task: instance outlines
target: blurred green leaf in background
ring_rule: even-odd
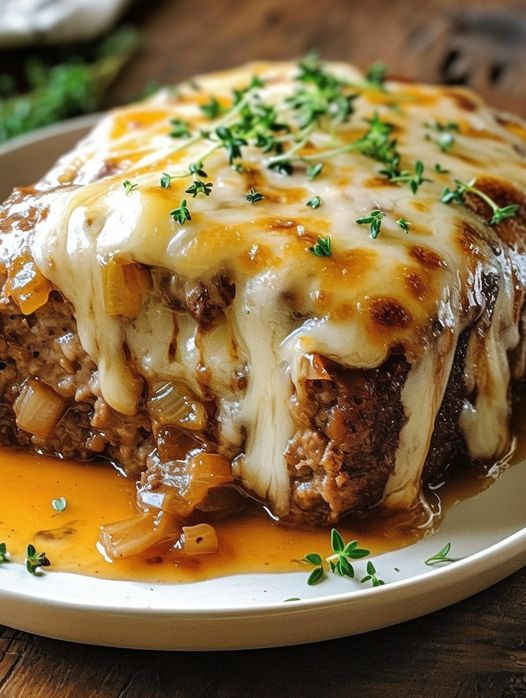
[[[22,74],[18,79],[8,72],[0,73],[0,143],[29,131],[75,115],[88,113],[96,110],[106,90],[138,47],[138,34],[132,27],[121,27],[92,46],[61,49],[54,63],[33,57],[24,61]]]

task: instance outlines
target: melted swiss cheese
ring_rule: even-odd
[[[201,159],[209,144],[170,137],[170,118],[182,119],[203,130],[212,126],[199,108],[213,96],[230,106],[233,89],[245,87],[254,73],[265,79],[259,94],[264,102],[280,106],[293,90],[297,66],[286,63],[258,63],[234,70],[208,75],[142,102],[110,112],[74,152],[62,159],[37,188],[38,209],[29,246],[40,270],[74,306],[82,346],[98,365],[101,393],[112,408],[129,415],[137,410],[137,391],[124,345],[143,376],[151,382],[180,377],[200,395],[199,371],[206,367],[209,387],[216,393],[222,442],[237,447],[246,433],[244,454],[235,460],[236,473],[250,490],[271,501],[276,514],[288,512],[289,476],[282,454],[295,430],[288,402],[298,383],[301,356],[315,351],[349,367],[364,368],[380,366],[394,347],[402,346],[412,367],[401,396],[406,419],[400,434],[396,463],[384,492],[387,505],[408,506],[418,497],[422,469],[460,334],[479,320],[482,328],[470,336],[466,372],[471,397],[464,405],[461,423],[472,457],[488,458],[503,452],[508,442],[509,353],[519,342],[519,315],[526,279],[523,242],[516,233],[517,220],[490,227],[480,215],[457,204],[446,205],[439,200],[444,186],[454,187],[453,180],[489,180],[507,195],[507,203],[523,203],[526,192],[525,132],[519,122],[500,119],[476,97],[465,90],[388,82],[386,92],[365,87],[360,72],[344,64],[328,64],[333,73],[357,85],[354,116],[334,134],[315,131],[308,146],[312,152],[361,137],[375,111],[393,125],[404,169],[412,170],[417,159],[424,162],[426,180],[416,193],[377,175],[381,164],[355,151],[328,159],[320,176],[310,181],[301,167],[288,177],[266,168],[267,156],[255,147],[243,148],[243,173],[231,168],[223,150],[206,158],[206,180],[213,183],[212,195],[193,198],[184,192],[192,180],[175,178],[167,190],[160,187],[161,172],[174,173]],[[191,316],[175,315],[151,293],[136,318],[109,317],[105,312],[101,269],[114,256],[174,273],[186,281],[206,281],[226,273],[237,286],[233,304],[211,332],[203,333]],[[427,123],[458,123],[453,147],[442,153]],[[356,219],[377,208],[385,213],[379,237],[374,241]],[[331,236],[332,257],[316,257],[309,250],[319,236]],[[181,226],[168,215],[185,198],[193,218]],[[14,257],[20,244],[20,235],[2,237],[2,259]],[[493,278],[499,291],[491,313],[483,289],[485,277]],[[234,371],[248,367],[247,390],[234,390],[230,382]],[[251,205],[244,196],[253,185],[265,198]],[[322,205],[312,211],[305,202],[318,195]],[[411,224],[407,235],[395,221],[403,217]],[[123,179],[138,185],[127,195]],[[177,352],[171,351],[176,323]],[[502,244],[500,237],[511,239],[512,246]],[[435,172],[435,162],[449,173]]]

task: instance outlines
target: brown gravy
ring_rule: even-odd
[[[83,464],[1,448],[0,453],[0,480],[3,492],[0,520],[0,541],[5,541],[13,560],[23,562],[26,545],[32,543],[50,558],[52,566],[47,569],[73,572],[106,578],[156,582],[185,582],[238,573],[297,571],[301,568],[297,561],[309,552],[330,553],[328,530],[303,530],[276,523],[263,512],[254,509],[240,518],[214,523],[220,542],[219,552],[211,555],[191,556],[149,550],[147,554],[113,562],[107,561],[97,548],[99,526],[130,517],[136,513],[134,483],[121,476],[107,463]],[[429,492],[433,519],[430,526],[418,527],[419,521],[397,516],[384,517],[375,512],[366,519],[354,519],[338,527],[345,540],[358,539],[361,546],[376,554],[406,546],[416,541],[439,524],[443,512],[456,503],[480,492],[495,481],[485,471],[469,469],[441,487]],[[517,462],[526,455],[526,437],[518,436],[510,463]],[[67,508],[58,514],[52,507],[51,500],[66,497]],[[517,424],[525,410],[521,405],[515,412]]]

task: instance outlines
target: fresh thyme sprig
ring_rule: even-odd
[[[306,202],[306,206],[310,207],[312,209],[317,209],[321,204],[321,198],[318,196],[314,196]]]
[[[125,191],[125,195],[128,196],[138,187],[138,183],[133,183],[129,180],[125,180],[122,184]]]
[[[449,558],[448,555],[450,551],[451,547],[451,543],[449,541],[440,551],[426,560],[424,564],[431,566],[445,562],[454,562],[459,560],[456,558]]]
[[[319,151],[311,155],[303,155],[296,154],[305,143],[300,142],[279,156],[270,159],[269,164],[270,168],[278,162],[285,162],[290,166],[292,162],[299,161],[309,162],[311,160],[319,161],[328,159],[338,155],[357,151],[368,157],[387,164],[391,163],[398,157],[397,164],[400,156],[397,151],[397,141],[391,137],[394,126],[388,122],[382,120],[377,111],[369,118],[364,121],[369,125],[365,134],[357,140],[331,149]]]
[[[26,568],[29,573],[33,575],[36,575],[40,568],[50,566],[50,561],[43,552],[41,553],[37,552],[35,548],[32,544],[28,544],[26,551]]]
[[[309,553],[303,558],[302,562],[313,565],[316,567],[309,575],[307,580],[307,584],[311,586],[318,584],[326,575],[325,569],[324,569],[322,557],[317,553]]]
[[[246,198],[250,203],[254,204],[264,199],[264,195],[252,188],[247,192],[245,199]]]
[[[323,163],[315,163],[307,166],[306,173],[309,180],[313,180],[320,175],[324,167]]]
[[[206,117],[210,119],[214,119],[221,115],[225,111],[216,97],[212,96],[209,102],[200,106],[202,112]]]
[[[411,224],[403,217],[400,218],[396,220],[396,222],[403,231],[407,234],[409,233],[409,229]]]
[[[370,67],[366,73],[364,82],[367,87],[374,88],[385,92],[385,79],[387,71],[387,67],[381,63],[375,63]]]
[[[187,221],[192,221],[191,215],[187,207],[187,202],[184,198],[181,202],[179,207],[174,209],[170,211],[170,215],[173,219],[175,221],[182,225]]]
[[[360,559],[369,555],[370,551],[359,547],[356,540],[345,543],[341,535],[336,529],[331,529],[331,544],[332,554],[327,557],[324,561],[319,553],[309,553],[300,561],[307,564],[314,565],[315,569],[309,575],[307,582],[311,586],[320,583],[326,576],[326,572],[325,563],[328,564],[330,571],[337,576],[342,576],[348,578],[354,578],[355,572],[351,560]]]
[[[170,119],[171,130],[169,135],[174,138],[185,138],[190,137],[190,124],[183,120],[176,118]]]
[[[7,562],[11,561],[10,560],[10,556],[7,550],[7,547],[5,542],[1,542],[0,545],[0,563]]]
[[[376,239],[380,232],[381,224],[382,220],[385,216],[385,213],[379,209],[373,209],[370,213],[365,216],[356,219],[356,223],[363,225],[363,224],[370,225],[370,236],[372,239]]]
[[[196,198],[198,194],[202,194],[205,196],[209,196],[211,192],[213,185],[212,183],[206,183],[199,179],[195,179],[192,185],[185,190],[185,193],[191,194],[193,198]]]
[[[310,54],[299,62],[299,73],[296,79],[301,83],[292,96],[285,101],[295,112],[300,128],[318,124],[323,120],[333,124],[345,123],[353,113],[353,102],[358,96],[347,83],[326,70],[316,54]]]
[[[332,256],[332,248],[331,239],[329,235],[325,236],[319,236],[316,242],[313,246],[309,247],[309,251],[316,256],[321,257],[328,257]]]
[[[377,573],[374,565],[372,561],[368,561],[366,569],[367,571],[367,575],[363,577],[360,581],[360,583],[364,583],[368,581],[371,581],[372,586],[375,587],[381,586],[385,584],[385,582],[377,576]]]
[[[424,166],[423,162],[419,160],[415,162],[414,174],[406,170],[400,171],[398,169],[398,164],[396,156],[386,169],[380,170],[380,173],[388,177],[389,181],[408,184],[413,194],[416,194],[420,186],[425,182],[431,182],[432,180],[423,176],[424,170]]]
[[[215,135],[227,152],[230,165],[237,159],[242,157],[242,146],[248,145],[248,141],[244,138],[237,136],[235,132],[232,129],[225,126],[221,126],[214,131]]]
[[[16,61],[16,69],[7,74],[1,73],[0,80],[4,87],[0,94],[0,142],[51,123],[79,114],[92,112],[96,110],[104,93],[139,45],[139,34],[130,27],[122,26],[97,43],[78,44],[51,54],[47,51],[45,60],[30,57],[21,62],[19,57]],[[49,65],[48,60],[53,55],[59,61]]]
[[[469,193],[477,196],[488,205],[492,212],[491,220],[489,221],[490,225],[495,225],[500,223],[504,220],[515,216],[520,207],[518,204],[511,204],[501,207],[489,196],[484,192],[475,186],[477,180],[474,178],[467,183],[457,179],[454,180],[456,184],[456,188],[452,190],[448,187],[444,188],[440,199],[443,203],[448,204],[452,202],[465,206],[465,195]]]
[[[369,555],[370,551],[358,547],[358,542],[354,540],[346,544],[342,537],[336,529],[331,529],[331,547],[334,553],[326,559],[332,572],[337,575],[352,578],[354,577],[354,569],[350,561],[352,559],[360,559]]]

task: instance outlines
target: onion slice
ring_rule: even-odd
[[[170,381],[160,386],[148,401],[147,407],[151,416],[162,425],[173,425],[185,430],[200,431],[206,427],[207,415],[205,408],[182,381]]]
[[[218,546],[218,539],[216,531],[211,525],[205,523],[201,523],[196,525],[183,527],[183,533],[181,537],[182,547],[182,551],[189,555],[198,554],[208,554],[217,552]]]
[[[65,411],[65,400],[50,387],[35,378],[30,378],[23,386],[13,406],[15,414],[17,426],[21,429],[34,435],[45,438],[53,431]]]
[[[181,526],[163,511],[153,513],[149,512],[139,514],[133,517],[110,524],[101,527],[99,542],[107,556],[112,560],[124,558],[139,554],[155,545],[177,538],[181,532]]]

